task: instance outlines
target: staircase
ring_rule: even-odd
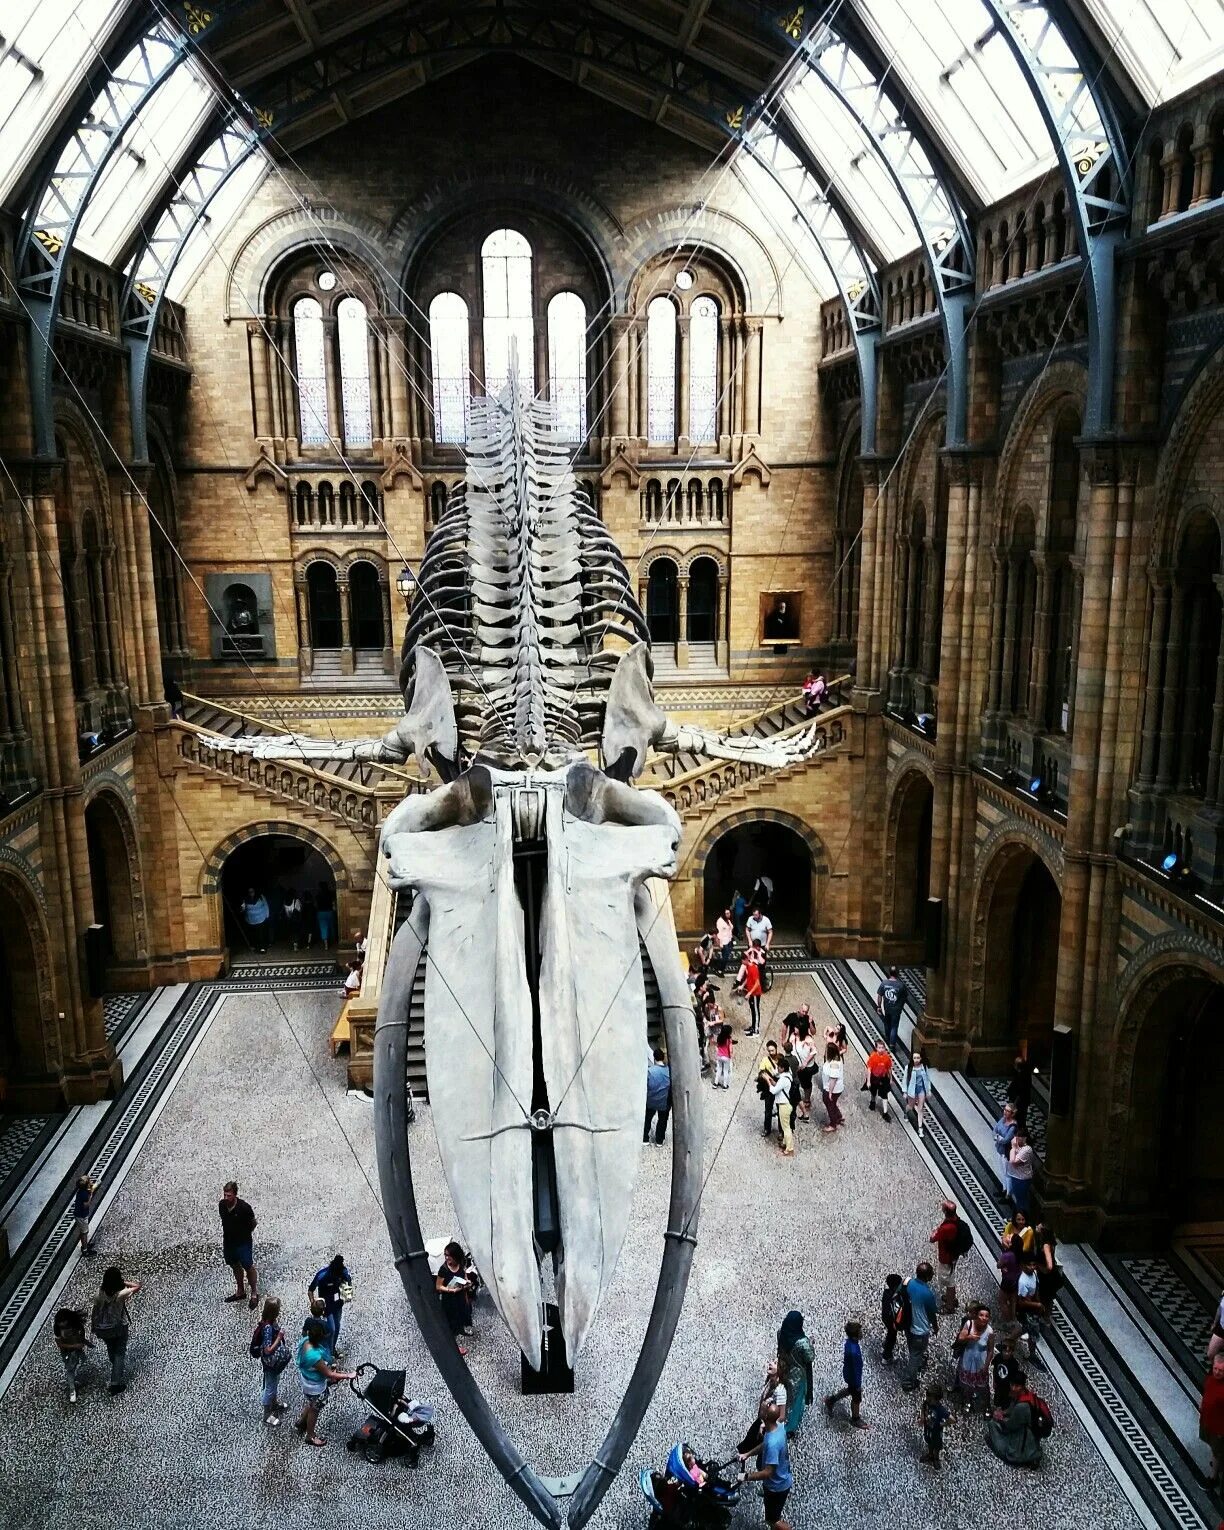
[[[398,677],[385,671],[382,650],[355,650],[353,654],[354,668],[352,674],[343,671],[343,649],[314,649],[311,670],[302,676],[302,689],[344,693],[359,692],[394,692],[398,690]]]
[[[716,655],[716,644],[712,643],[689,643],[687,665],[681,667],[676,664],[673,648],[670,644],[651,649],[655,685],[676,685],[690,683],[726,682],[728,678],[727,666],[719,664]]]

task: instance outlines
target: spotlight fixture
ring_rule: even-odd
[[[928,739],[934,740],[937,729],[937,720],[934,715],[927,712],[922,712],[917,715],[915,722],[917,728]]]
[[[1035,777],[1030,782],[1029,789],[1032,795],[1037,796],[1041,795],[1043,784],[1041,777]]]
[[[1166,875],[1173,876],[1178,870],[1181,864],[1181,858],[1177,852],[1171,852],[1163,858],[1160,864],[1161,869]]]

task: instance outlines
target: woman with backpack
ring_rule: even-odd
[[[126,1386],[125,1373],[126,1355],[130,1326],[127,1303],[142,1289],[140,1282],[127,1282],[118,1268],[111,1265],[103,1274],[100,1291],[93,1305],[91,1323],[93,1334],[105,1344],[111,1367],[111,1377],[108,1389],[112,1395],[121,1393]]]
[[[279,1404],[277,1396],[280,1378],[292,1358],[292,1352],[286,1334],[279,1324],[280,1302],[273,1298],[267,1298],[264,1303],[260,1321],[253,1333],[250,1344],[250,1354],[261,1361],[262,1383],[262,1399],[265,1426],[278,1427],[287,1406]]]
[[[54,1340],[62,1359],[68,1382],[70,1403],[76,1403],[78,1374],[87,1349],[93,1346],[86,1333],[86,1321],[84,1313],[75,1309],[65,1308],[58,1310],[54,1318],[53,1331]]]

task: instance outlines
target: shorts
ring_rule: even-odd
[[[871,1096],[879,1098],[885,1098],[889,1095],[891,1079],[887,1076],[881,1076],[869,1075],[869,1091]]]
[[[229,1245],[223,1249],[223,1260],[228,1265],[238,1265],[244,1270],[249,1270],[253,1265],[253,1244],[248,1241],[243,1243]]]
[[[89,1217],[74,1217],[73,1222],[75,1231],[78,1235],[87,1236],[89,1229]]]
[[[772,1492],[766,1489],[763,1494],[764,1517],[767,1524],[774,1524],[782,1517],[789,1494],[789,1490],[782,1492]]]
[[[304,1403],[308,1406],[314,1406],[320,1413],[327,1403],[329,1389],[325,1386],[321,1391],[308,1390],[303,1384]]]

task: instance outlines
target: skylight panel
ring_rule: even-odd
[[[231,224],[254,194],[269,169],[269,163],[262,152],[256,152],[237,166],[209,204],[206,211],[187,240],[181,256],[167,283],[167,297],[180,302],[201,269],[212,257]],[[258,306],[258,293],[243,294],[254,313]]]
[[[1224,3],[1220,0],[1084,0],[1110,47],[1151,107],[1173,97],[1224,67]]]
[[[736,173],[784,246],[788,258],[780,262],[782,280],[786,278],[786,269],[793,259],[823,300],[838,294],[823,252],[790,198],[766,168],[746,152],[740,152],[734,163]]]

